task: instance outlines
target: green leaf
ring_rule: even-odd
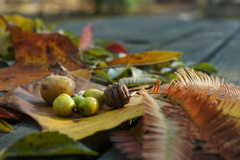
[[[82,52],[81,51],[82,59],[83,60],[85,64],[92,65],[94,66],[98,64],[99,59],[95,56]]]
[[[191,66],[194,70],[199,71],[201,71],[208,74],[209,75],[213,74],[217,74],[218,72],[216,68],[212,65],[208,63],[202,62],[202,63]]]
[[[12,45],[9,32],[6,32],[4,29],[0,28],[0,54],[2,61],[7,61],[5,62],[10,61],[15,59],[15,58],[13,50],[13,45]]]
[[[94,70],[92,73],[92,77],[93,79],[105,82],[113,82],[110,76],[109,77],[109,73],[108,75],[104,70]]]
[[[49,31],[49,32],[53,32],[53,31],[55,27],[55,25],[54,24],[46,25],[41,19],[37,18],[35,20],[36,28],[36,32],[39,33]]]
[[[71,31],[63,30],[59,30],[58,33],[63,35],[67,37],[77,46],[79,45],[79,36],[78,36],[72,32]]]
[[[110,55],[110,53],[106,50],[102,48],[90,48],[92,49],[88,49],[84,51],[91,55],[98,57],[105,57]]]
[[[19,156],[17,157],[26,156],[52,156],[80,154],[94,155],[98,155],[98,153],[94,151],[91,150],[80,142],[74,140],[70,138],[66,135],[55,131],[49,132],[51,131],[46,131],[48,132],[43,132],[39,133],[37,132],[27,135],[5,150],[1,157],[14,157]]]
[[[0,119],[0,130],[6,131],[9,132],[13,132],[13,129],[11,125],[4,120]]]

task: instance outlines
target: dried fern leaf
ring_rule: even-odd
[[[127,78],[123,78],[118,81],[123,83],[128,87],[134,87],[144,85],[154,85],[157,79],[158,78],[133,78],[125,77]]]
[[[178,78],[177,82],[178,82],[183,86],[189,83],[194,84],[200,86],[210,86],[217,89],[222,85],[224,81],[223,79],[221,80],[217,77],[210,76],[205,73],[198,71],[194,71],[193,69],[186,67],[187,68],[182,68],[178,69],[175,73],[176,74]]]
[[[164,114],[169,118],[176,122],[181,128],[181,133],[179,134],[183,135],[181,136],[187,139],[193,143],[196,141],[194,140],[202,140],[202,138],[198,131],[198,129],[194,126],[192,122],[189,118],[185,112],[182,107],[174,105],[169,105],[167,106],[162,106],[161,108]]]
[[[155,82],[155,83],[153,87],[150,92],[151,93],[159,93],[160,92],[160,88],[161,82],[158,78]]]
[[[213,149],[217,151],[218,154],[227,159],[231,159],[232,160],[236,159],[240,159],[240,140],[239,129],[235,127],[237,123],[227,115],[224,115],[221,110],[218,109],[221,104],[223,109],[227,103],[217,103],[212,100],[216,99],[216,94],[208,93],[211,92],[211,87],[207,87],[210,89],[204,91],[200,90],[198,85],[189,84],[182,87],[176,85],[170,90],[168,94],[168,98],[176,104],[180,104],[187,114],[193,123],[199,131],[205,140]]]
[[[114,146],[127,156],[128,158],[133,159],[141,159],[142,145],[142,133],[143,135],[142,128],[142,119],[138,122],[137,126],[129,130],[126,130],[113,132],[113,134],[110,138],[111,141],[114,142]]]
[[[239,98],[238,96],[226,95],[225,96],[221,101],[219,105],[217,107],[218,110],[222,110],[223,114],[228,115],[234,118],[240,119],[240,103]]]
[[[219,89],[225,93],[232,95],[238,96],[239,98],[240,94],[240,86],[237,86],[233,84],[224,84],[220,86],[222,87]]]
[[[143,130],[146,132],[143,136],[142,151],[142,155],[143,159],[148,160],[184,160],[191,159],[192,147],[193,149],[191,142],[183,138],[180,133],[181,129],[176,122],[168,118],[161,112],[159,107],[152,97],[145,91],[141,89],[140,94],[142,95],[143,103],[145,108],[145,112],[143,118]]]
[[[240,87],[233,84],[223,84],[223,79],[222,82],[219,78],[215,77],[215,78],[206,74],[201,72],[197,72],[192,69],[188,68],[182,68],[178,70],[178,73],[176,73],[179,78],[179,80],[175,83],[174,84],[179,86],[179,88],[185,86],[189,84],[194,84],[195,86],[199,86],[198,88],[199,92],[201,92],[207,94],[212,101],[215,101],[215,103],[219,103],[218,108],[219,109],[223,110],[223,114],[231,116],[231,117],[239,119],[240,117]]]

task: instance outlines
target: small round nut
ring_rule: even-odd
[[[121,83],[114,83],[113,85],[109,85],[106,90],[105,88],[104,94],[106,105],[110,106],[111,107],[115,108],[115,109],[124,107],[125,104],[129,103],[130,99],[130,97],[128,89],[124,83],[120,82]]]

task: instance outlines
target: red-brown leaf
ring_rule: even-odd
[[[124,53],[128,55],[130,54],[122,45],[117,42],[114,42],[110,44],[105,47],[105,49],[111,52],[116,53]]]

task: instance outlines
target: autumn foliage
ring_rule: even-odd
[[[145,90],[140,92],[143,98],[143,103],[145,110],[142,121],[133,129],[129,131],[124,131],[124,134],[120,132],[116,132],[112,138],[112,141],[116,143],[116,147],[121,150],[132,158],[137,159],[169,159],[178,160],[195,159],[209,159],[214,156],[217,160],[218,156],[231,160],[235,159],[239,159],[240,148],[239,119],[238,121],[239,113],[239,87],[232,84],[224,84],[219,78],[209,76],[201,72],[196,72],[189,68],[181,69],[178,70],[177,74],[179,79],[167,85],[160,86],[158,81],[149,95]],[[170,104],[161,106],[156,103],[157,101],[161,100],[163,95],[165,95]],[[142,134],[136,133],[136,128],[141,131]],[[130,149],[135,147],[140,149],[134,151]],[[169,150],[171,153],[167,153]]]

